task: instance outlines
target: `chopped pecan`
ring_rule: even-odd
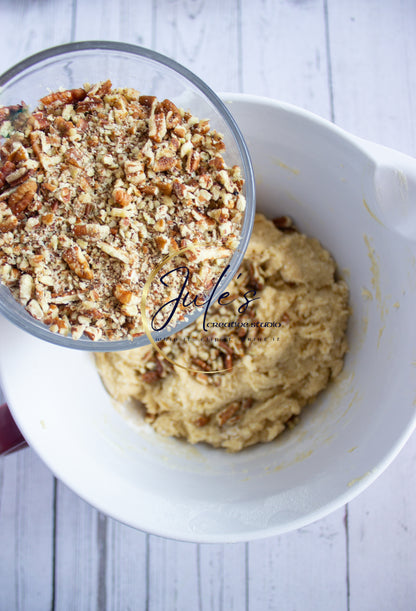
[[[40,111],[38,112],[32,113],[28,121],[33,127],[36,130],[43,130],[49,127],[49,123],[44,113],[45,112]]]
[[[234,352],[232,348],[228,343],[227,341],[223,340],[222,340],[218,342],[218,347],[224,352],[232,356],[234,355]]]
[[[220,426],[224,426],[228,421],[231,425],[233,423],[237,420],[236,415],[239,410],[241,406],[241,403],[237,401],[231,403],[217,414],[218,421]],[[234,422],[230,422],[231,418]]]
[[[10,115],[10,110],[8,107],[4,106],[0,107],[0,124],[8,119]]]
[[[13,215],[12,215],[8,217],[7,218],[0,221],[0,232],[7,232],[12,231],[16,228],[19,223],[18,219]]]
[[[230,370],[233,368],[233,358],[231,354],[226,354],[224,358],[224,365],[225,369]]]
[[[58,131],[64,135],[68,135],[70,130],[74,128],[73,122],[67,121],[61,116],[59,116],[55,118],[54,123]]]
[[[231,403],[217,414],[217,418],[220,426],[224,426],[224,424],[232,425],[239,421],[244,412],[252,406],[254,401],[251,397],[247,397],[240,401],[236,401]]]
[[[85,113],[104,105],[103,98],[97,95],[92,95],[90,94],[78,103],[76,108],[77,112],[81,113]]]
[[[142,374],[142,378],[144,382],[149,383],[153,383],[161,379],[161,377],[158,371],[154,370],[149,370]]]
[[[0,126],[3,121],[9,120],[13,121],[16,117],[18,115],[26,108],[23,102],[20,104],[0,107]]]
[[[175,157],[173,155],[167,156],[169,155],[164,155],[155,161],[153,166],[152,169],[156,172],[164,172],[169,170],[175,167],[176,161]]]
[[[250,261],[248,265],[249,280],[248,284],[250,288],[252,288],[256,291],[261,291],[264,287],[264,283],[259,279],[255,269],[254,264]]]
[[[67,162],[71,165],[78,168],[82,168],[82,157],[78,150],[74,147],[70,147],[64,154],[64,157]]]
[[[142,105],[150,108],[156,104],[158,99],[154,96],[143,95],[139,97],[139,101]]]
[[[149,137],[156,142],[161,143],[167,131],[166,118],[164,112],[156,112],[152,113],[149,119]]]
[[[99,96],[102,97],[106,95],[111,91],[112,85],[111,80],[107,80],[102,82],[98,83],[88,92],[88,96],[93,95]]]
[[[210,417],[205,415],[202,415],[194,421],[194,425],[198,427],[202,427],[207,425],[210,421]]]
[[[166,99],[161,102],[161,107],[166,114],[166,127],[169,129],[173,129],[179,125],[182,120],[182,116],[179,110],[174,103],[167,99]]]
[[[68,104],[72,104],[76,103],[85,98],[87,94],[85,90],[81,88],[77,88],[79,89],[74,89],[63,91],[54,92],[43,97],[40,101],[45,106],[59,106]]]
[[[35,131],[30,133],[29,137],[32,147],[34,153],[39,160],[40,160],[42,153],[42,149],[40,132],[39,131]]]
[[[76,245],[69,248],[63,252],[62,256],[63,260],[67,263],[71,270],[74,271],[77,276],[83,279],[90,280],[94,277],[93,271],[92,271],[86,257],[82,251],[79,247]]]
[[[201,359],[197,357],[196,357],[192,359],[192,364],[197,367],[198,367],[204,371],[210,371],[211,369],[210,365]]]
[[[29,205],[33,201],[37,188],[37,182],[34,180],[28,180],[28,181],[18,186],[16,190],[11,194],[8,200],[8,204],[10,208],[15,215],[21,214]]]
[[[200,162],[200,155],[198,151],[192,151],[188,156],[186,161],[185,164],[185,168],[187,172],[191,173],[195,173],[199,166]]]
[[[119,284],[118,283],[115,287],[114,291],[114,295],[119,302],[125,305],[127,305],[131,303],[134,297],[134,296],[133,292],[127,289],[123,286]]]
[[[172,193],[173,186],[171,182],[164,182],[160,180],[156,182],[156,186],[163,195],[169,195],[169,197]]]
[[[222,157],[216,156],[209,161],[208,166],[216,170],[220,171],[224,169],[225,167],[224,159]]]
[[[295,229],[293,221],[289,216],[281,216],[273,219],[273,223],[279,230],[292,232],[290,231],[295,231]]]
[[[19,143],[15,143],[15,147],[14,148],[11,152],[9,158],[9,160],[13,162],[14,163],[18,164],[27,160],[28,160],[28,154],[26,150],[20,142]]]
[[[18,186],[24,182],[30,177],[34,174],[34,170],[29,168],[29,170],[25,167],[20,167],[19,169],[12,173],[7,176],[6,180],[8,184],[12,187]]]
[[[108,236],[110,232],[110,228],[106,225],[102,225],[95,223],[87,224],[83,224],[79,223],[74,226],[73,231],[74,235],[78,238],[82,237],[91,239],[96,240],[100,240],[104,239]]]
[[[0,190],[6,183],[7,177],[14,172],[14,171],[16,167],[15,163],[9,160],[7,160],[0,169]]]
[[[113,190],[112,195],[114,200],[116,204],[122,207],[126,207],[130,204],[132,200],[132,196],[123,188],[117,188]]]

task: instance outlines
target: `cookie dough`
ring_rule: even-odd
[[[273,223],[261,215],[257,215],[251,240],[238,276],[227,287],[228,294],[210,307],[205,318],[201,317],[189,327],[158,344],[166,359],[150,345],[124,352],[96,354],[96,363],[103,381],[110,394],[120,403],[135,398],[144,406],[145,418],[159,434],[183,438],[192,443],[203,442],[235,452],[259,442],[268,442],[296,423],[303,407],[314,400],[342,370],[347,345],[345,334],[350,311],[348,303],[349,293],[345,282],[335,278],[335,261],[319,242],[296,231],[284,218]]]

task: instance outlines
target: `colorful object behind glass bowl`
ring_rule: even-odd
[[[350,288],[352,315],[348,331],[349,350],[341,376],[305,411],[298,425],[270,444],[258,445],[233,456],[223,451],[162,438],[115,411],[90,357],[39,341],[2,319],[1,329],[0,373],[7,401],[25,438],[60,479],[86,500],[104,512],[136,528],[175,539],[204,542],[235,542],[270,536],[296,529],[320,518],[346,503],[368,486],[395,457],[415,427],[415,393],[416,329],[413,323],[416,298],[415,269],[416,244],[409,238],[411,225],[400,213],[414,214],[415,160],[355,138],[324,120],[293,106],[257,97],[236,94],[223,95],[248,144],[255,171],[259,210],[270,217],[289,214],[302,232],[315,237],[331,252]]]

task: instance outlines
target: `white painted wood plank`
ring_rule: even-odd
[[[343,127],[361,136],[398,149],[410,154],[416,155],[416,124],[414,120],[416,103],[416,3],[412,0],[381,3],[377,0],[369,0],[363,3],[359,0],[343,1],[329,0],[328,7],[335,113],[336,122]]]
[[[414,434],[398,457],[381,477],[349,505],[350,595],[350,611],[392,611],[409,611],[416,608],[416,470],[416,434]]]
[[[106,540],[107,518],[78,497],[62,483],[58,483],[56,506],[55,578],[55,589],[54,602],[56,611],[89,611],[105,609],[106,591],[104,586],[105,582]]]
[[[340,509],[324,519],[300,530],[280,536],[248,543],[248,568],[249,572],[248,601],[250,611],[289,611],[305,609],[312,611],[340,611],[347,610],[347,589],[346,534],[344,522],[344,509]]]
[[[363,3],[353,0],[349,3],[332,1],[328,2],[328,17],[331,53],[335,119],[340,125],[362,136],[416,155],[416,129],[413,118],[416,112],[415,86],[416,78],[414,67],[416,60],[416,5],[409,0],[381,4],[373,0]],[[354,611],[387,610],[393,609],[403,610],[414,609],[416,605],[415,575],[416,571],[416,505],[414,464],[416,456],[416,439],[414,435],[392,466],[372,486],[349,505],[348,510],[350,610]]]
[[[240,611],[247,608],[247,583],[248,579],[247,568],[247,545],[243,543],[223,545],[217,544],[213,545],[203,544],[199,545],[198,554],[198,571],[200,611]]]
[[[107,527],[106,558],[106,605],[102,610],[115,611],[138,610],[145,609],[148,597],[148,542],[149,536],[145,533],[133,529],[121,524],[114,520],[108,518]]]
[[[54,479],[50,472],[29,448],[0,459],[0,609],[22,611],[43,611],[50,608],[53,594],[53,527]]]
[[[316,0],[304,2],[289,2],[285,0],[262,0],[254,3],[249,0],[242,0],[242,37],[241,41],[242,55],[242,86],[244,92],[271,97],[298,105],[326,117],[330,117],[330,101],[328,89],[328,68],[324,8],[323,2]]]
[[[155,27],[154,46],[155,50],[170,56],[194,72],[216,91],[238,91],[240,87],[240,77],[239,72],[241,59],[239,37],[239,2],[235,0],[203,0],[183,2],[173,2],[169,0],[159,0],[155,4]]]
[[[2,27],[1,36],[0,74],[21,60],[34,53],[49,47],[68,42],[71,35],[72,11],[72,0],[42,0],[42,2],[34,2],[30,0],[15,0],[11,2],[0,0],[0,14]]]
[[[153,26],[152,0],[142,0],[135,2],[128,0],[120,0],[116,3],[112,0],[77,0],[75,12],[75,25],[74,34],[76,40],[112,40],[135,44],[147,47],[152,46]]]
[[[175,541],[153,536],[149,536],[149,580],[147,606],[148,611],[195,611],[200,609],[198,586],[197,557],[197,545],[195,544]]]

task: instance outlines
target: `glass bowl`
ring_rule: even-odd
[[[85,82],[94,83],[110,79],[115,87],[132,87],[147,95],[153,95],[160,99],[168,98],[178,106],[190,111],[196,116],[209,119],[212,128],[223,134],[226,150],[223,156],[228,166],[239,165],[245,182],[243,193],[246,199],[246,206],[239,244],[229,262],[229,269],[216,288],[212,299],[220,295],[239,268],[250,238],[255,214],[255,198],[254,175],[247,147],[237,125],[229,111],[219,97],[199,78],[190,71],[171,59],[146,48],[117,42],[101,41],[88,41],[67,44],[48,49],[25,59],[0,76],[0,105],[14,105],[23,100],[31,109],[35,108],[40,98],[52,91],[81,87]],[[52,332],[45,324],[35,319],[15,300],[6,286],[0,284],[0,313],[24,331],[54,344],[80,350],[97,351],[112,351],[128,349],[148,344],[149,340],[145,334],[134,339],[94,341],[84,336],[78,339]],[[190,324],[202,313],[200,309],[194,311],[172,329],[152,333],[153,340],[158,341]]]

